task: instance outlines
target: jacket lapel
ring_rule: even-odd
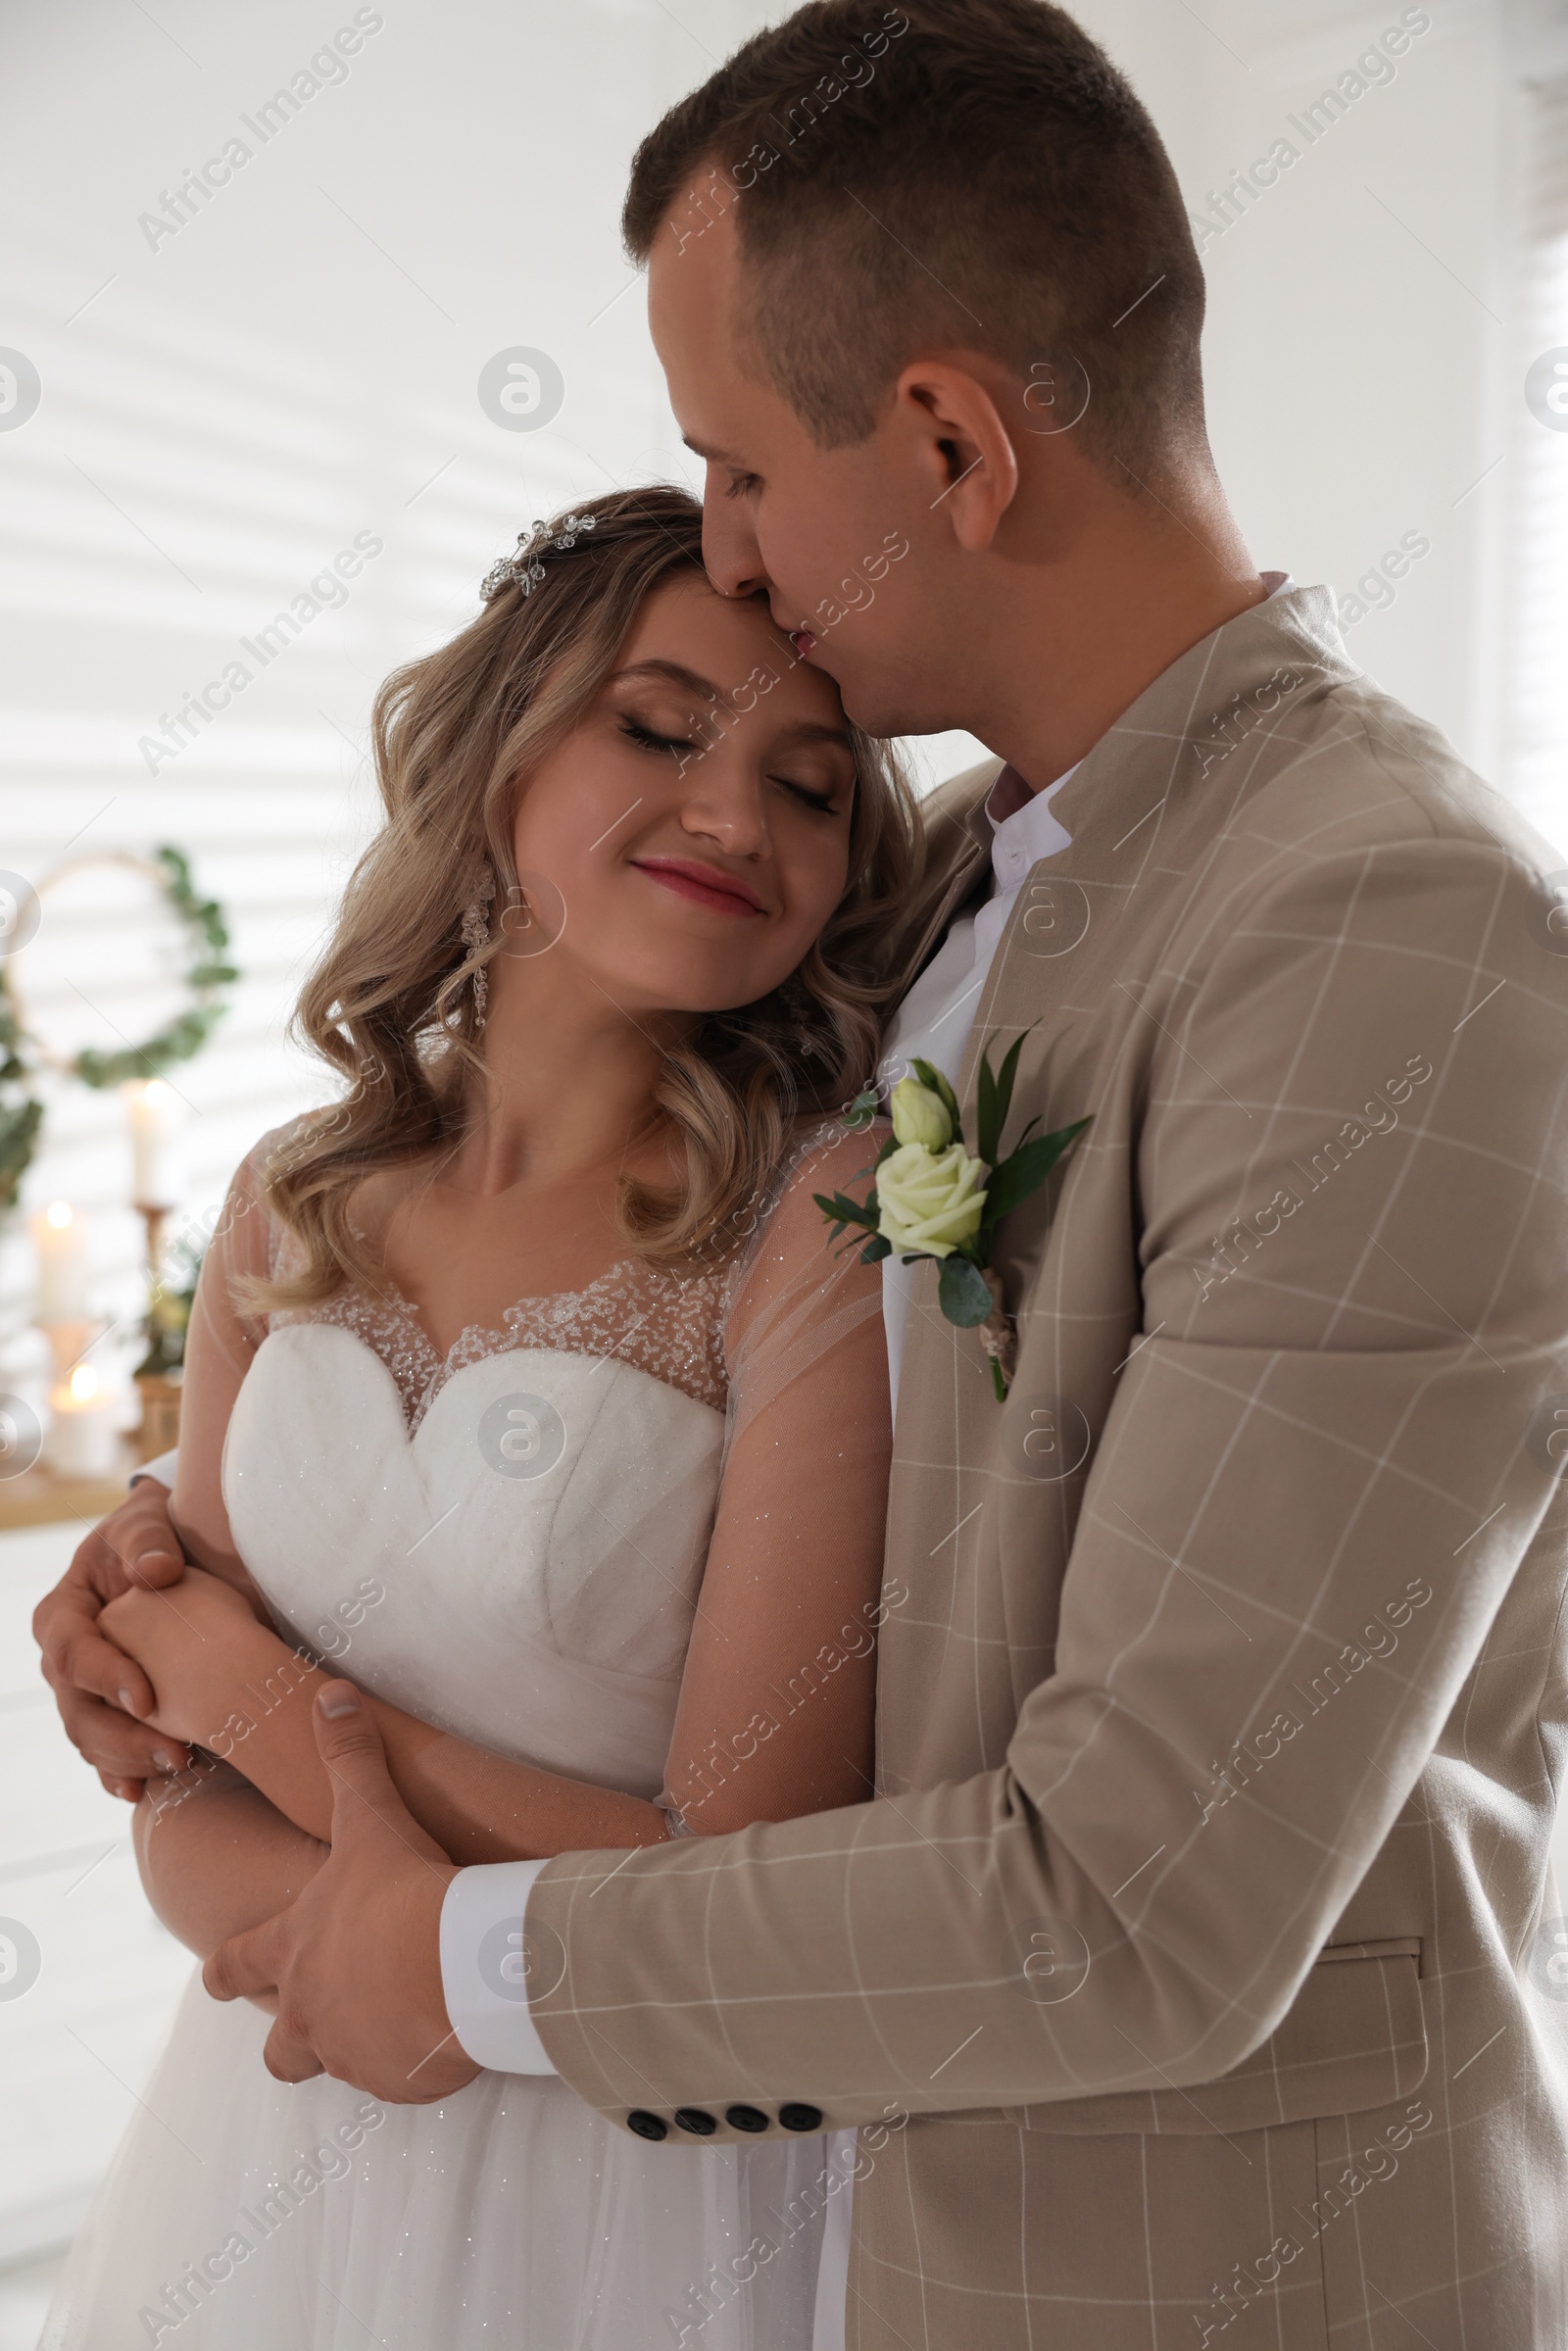
[[[1247,794],[1258,745],[1288,730],[1305,700],[1359,674],[1345,655],[1328,590],[1317,586],[1270,599],[1201,639],[1155,680],[1091,751],[1052,806],[1071,839],[1068,847],[1031,869],[999,943],[972,1029],[957,1090],[971,1137],[980,1053],[992,1036],[1004,1052],[1021,1030],[1039,1026],[1042,1050],[1066,1018],[1086,1009],[1084,981],[1102,961],[1142,891],[1152,899],[1221,832]]]

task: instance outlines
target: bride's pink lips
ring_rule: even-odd
[[[655,882],[703,906],[737,916],[756,916],[765,911],[761,903],[742,882],[702,861],[655,857],[630,860]]]
[[[807,660],[814,649],[816,642],[815,634],[808,628],[802,628],[790,632],[792,642],[800,659]]]

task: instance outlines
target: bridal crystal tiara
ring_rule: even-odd
[[[551,552],[568,552],[582,535],[595,529],[596,515],[571,514],[563,518],[558,529],[556,524],[537,518],[528,530],[519,534],[514,552],[496,563],[481,586],[481,601],[487,604],[508,584],[516,583],[525,599],[545,576],[544,557]]]

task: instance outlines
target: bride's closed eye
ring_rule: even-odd
[[[830,815],[837,813],[837,795],[833,788],[815,789],[796,779],[783,775],[772,775],[767,779],[790,793],[805,806],[821,814]]]
[[[701,752],[708,748],[699,735],[666,734],[652,727],[628,712],[622,712],[617,721],[618,731],[640,748],[658,754],[691,751]],[[772,774],[766,779],[790,794],[804,806],[820,814],[832,815],[837,812],[838,797],[835,787],[818,788],[786,774]]]
[[[701,748],[690,735],[665,734],[649,727],[629,713],[623,713],[618,721],[619,731],[642,749],[662,753]]]

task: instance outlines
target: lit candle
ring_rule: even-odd
[[[88,1317],[87,1220],[63,1201],[56,1201],[31,1222],[39,1261],[39,1283],[36,1318],[39,1322],[64,1321]]]
[[[119,1445],[115,1397],[104,1392],[95,1367],[79,1363],[72,1372],[68,1382],[50,1390],[51,1425],[45,1445],[49,1468],[58,1476],[76,1479],[106,1478],[118,1467]]]
[[[175,1138],[183,1121],[183,1103],[172,1087],[157,1078],[127,1086],[132,1147],[132,1201],[136,1206],[171,1208],[176,1204],[183,1190]]]

